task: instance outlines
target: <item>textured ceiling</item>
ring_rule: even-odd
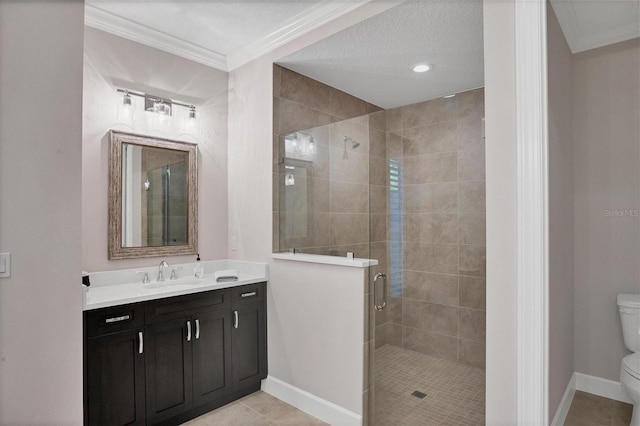
[[[284,58],[279,63],[288,68],[332,86],[384,108],[389,108],[418,102],[483,86],[483,38],[482,1],[407,1],[306,48]],[[422,74],[413,73],[412,66],[422,62],[433,64],[432,70]]]

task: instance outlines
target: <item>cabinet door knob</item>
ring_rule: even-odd
[[[191,322],[190,320],[186,322],[187,328],[187,341],[191,341]]]
[[[196,340],[199,339],[200,335],[200,326],[199,319],[195,319],[195,338]]]
[[[141,330],[139,333],[138,331],[139,345],[139,349],[138,347],[139,354],[143,354],[144,346],[143,333]]]
[[[238,311],[236,310],[234,310],[234,328],[236,328],[237,329],[239,325],[239,320]]]

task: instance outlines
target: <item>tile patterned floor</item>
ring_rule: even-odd
[[[626,426],[630,424],[631,416],[633,407],[631,405],[606,398],[579,391],[576,391],[575,395],[565,422],[565,426]]]
[[[374,422],[378,426],[413,425],[417,426],[432,425],[485,425],[485,370],[460,364],[389,345],[385,345],[375,350],[376,363],[375,394],[376,404]],[[410,394],[416,390],[428,394],[424,399],[418,399]]]
[[[208,425],[225,426],[229,425],[256,426],[288,425],[307,426],[327,425],[327,424],[262,391],[258,391],[239,400],[226,405],[183,424],[185,426],[204,426]]]

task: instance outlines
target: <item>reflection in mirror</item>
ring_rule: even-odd
[[[109,259],[186,254],[192,254],[196,252],[197,191],[196,146],[191,144],[112,131],[110,144],[109,239]]]
[[[124,143],[122,147],[123,173],[123,213],[122,242],[125,247],[179,245],[187,243],[187,175],[188,153],[184,152]]]

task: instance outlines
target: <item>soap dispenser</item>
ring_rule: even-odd
[[[199,254],[197,254],[196,265],[194,268],[194,276],[201,279],[204,274],[204,270],[200,262],[201,259],[200,258]]]

